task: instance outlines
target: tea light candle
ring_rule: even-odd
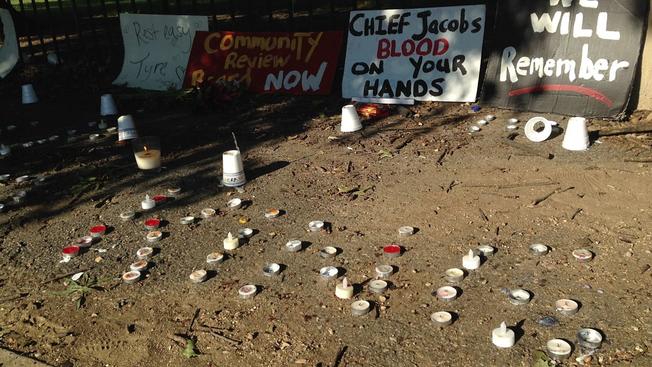
[[[266,218],[270,219],[278,217],[280,214],[280,210],[274,208],[270,208],[265,210],[264,215]]]
[[[99,139],[101,135],[96,133],[92,134],[89,135],[89,140],[91,141],[95,141]]]
[[[592,260],[594,255],[590,250],[584,249],[577,249],[572,252],[572,254],[576,259],[578,262],[582,262],[582,263],[591,261]]]
[[[153,254],[153,248],[149,247],[143,247],[139,249],[138,249],[136,253],[137,258],[140,260],[148,260]]]
[[[384,247],[383,250],[384,255],[387,257],[393,258],[398,257],[402,255],[402,249],[400,245],[396,244],[391,244]]]
[[[201,214],[204,219],[207,219],[212,217],[216,215],[216,211],[214,209],[210,208],[205,208],[201,210]]]
[[[349,284],[346,277],[344,277],[342,283],[336,285],[336,287],[335,294],[337,298],[342,299],[350,299],[353,297],[354,289],[353,285]]]
[[[458,294],[457,290],[453,287],[449,286],[444,286],[442,287],[441,287],[436,290],[436,294],[437,298],[443,301],[448,302],[455,300],[457,298]]]
[[[163,235],[161,231],[149,231],[146,236],[146,240],[149,242],[157,242],[161,240]]]
[[[474,126],[476,125],[469,127],[469,132],[472,133],[476,133],[482,130],[481,129],[479,126]]]
[[[239,246],[239,240],[238,238],[233,236],[231,232],[228,232],[227,239],[226,237],[223,241],[223,245],[225,250],[234,250],[238,248]]]
[[[133,220],[135,217],[135,212],[130,210],[123,212],[119,215],[121,220],[125,222],[131,220]]]
[[[233,198],[227,202],[227,205],[228,209],[233,210],[235,210],[241,208],[242,204],[242,200],[239,198]]]
[[[168,194],[174,197],[178,196],[182,191],[183,190],[179,187],[170,187],[172,188],[168,188],[167,191]]]
[[[444,311],[440,311],[432,314],[431,315],[431,321],[435,324],[439,326],[446,326],[451,325],[453,321],[453,317],[451,313]]]
[[[319,255],[323,258],[332,258],[336,256],[337,254],[337,248],[330,246],[326,246],[320,250]]]
[[[310,221],[308,225],[309,231],[314,232],[318,232],[322,230],[324,226],[324,222],[322,221],[317,220],[315,221]]]
[[[500,348],[511,348],[515,343],[515,335],[514,331],[508,328],[507,327],[505,322],[502,322],[500,326],[492,331],[492,343],[496,346]]]
[[[79,255],[80,251],[80,247],[75,245],[69,245],[71,246],[67,246],[62,249],[62,254],[64,259],[70,259]]]
[[[386,279],[390,277],[393,274],[394,270],[393,266],[389,265],[379,265],[375,267],[375,272],[377,277],[381,279]]]
[[[529,248],[530,252],[535,256],[541,256],[546,255],[549,251],[549,249],[547,245],[541,244],[532,244]]]
[[[508,131],[513,131],[518,129],[518,125],[514,124],[509,124],[505,126]]]
[[[152,209],[156,206],[156,202],[149,197],[149,195],[146,195],[144,200],[142,201],[141,202],[141,208],[144,210],[150,210]]]
[[[484,126],[488,124],[488,121],[486,119],[482,119],[476,122],[478,123],[475,123],[479,126]]]
[[[143,272],[144,271],[147,269],[149,264],[147,260],[140,260],[131,264],[130,265],[130,270],[133,271]]]
[[[481,262],[480,257],[474,254],[473,250],[469,250],[469,252],[467,255],[463,256],[463,268],[467,269],[468,270],[475,270],[479,268]]]
[[[494,115],[486,115],[485,118],[486,121],[494,121],[496,118],[496,116]]]
[[[403,226],[398,229],[399,235],[400,236],[405,237],[413,235],[415,231],[414,227],[408,226]]]
[[[321,277],[326,280],[328,280],[335,279],[338,275],[339,272],[337,268],[332,266],[328,266],[326,267],[322,267],[319,272]]]
[[[138,271],[130,271],[123,274],[122,277],[123,282],[127,284],[130,284],[138,282],[141,278],[141,273]]]
[[[139,169],[146,170],[155,169],[160,168],[161,164],[161,151],[157,149],[149,149],[145,146],[143,150],[144,151],[134,152],[136,162]]]
[[[154,218],[150,218],[144,221],[144,226],[146,230],[151,231],[159,228],[161,222],[160,219]]]
[[[207,263],[212,265],[221,263],[225,260],[225,255],[221,253],[217,252],[214,252],[207,255],[206,260]]]
[[[75,240],[75,245],[79,246],[81,248],[86,248],[91,246],[94,241],[94,237],[90,236],[84,236]]]
[[[9,180],[10,176],[11,178],[10,174],[1,174],[0,177],[0,181],[4,182],[5,181]]]
[[[557,361],[561,361],[569,357],[572,351],[572,348],[570,344],[564,340],[560,339],[552,339],[546,342],[546,347],[547,353],[550,358]]]
[[[387,282],[383,280],[373,280],[369,282],[368,287],[370,292],[379,294],[385,292],[388,286]]]
[[[458,268],[451,268],[446,270],[444,274],[447,281],[453,283],[457,283],[461,282],[464,278],[465,274],[463,270]]]
[[[298,240],[289,240],[285,245],[285,247],[286,251],[291,252],[297,252],[301,250],[302,248],[302,241]]]
[[[189,225],[194,223],[195,219],[195,217],[191,216],[185,216],[187,217],[183,217],[180,219],[180,223],[184,225]]]
[[[207,271],[203,269],[199,269],[192,272],[189,276],[189,278],[191,282],[196,284],[204,282],[207,278]]]
[[[514,304],[515,305],[522,305],[526,304],[530,302],[531,297],[530,293],[526,290],[522,289],[514,289],[509,292],[508,296],[510,303]]]
[[[360,301],[356,301],[351,304],[352,315],[355,316],[362,316],[368,314],[371,309],[371,303],[365,300],[358,300]]]
[[[5,208],[5,205],[2,203],[0,203],[0,212],[3,212]]]
[[[482,255],[486,257],[490,257],[494,255],[495,251],[495,249],[493,246],[489,245],[481,245],[477,247],[477,249]]]
[[[577,336],[578,345],[582,348],[590,350],[595,350],[600,349],[603,338],[601,333],[594,329],[588,328],[583,328],[578,331]]]
[[[269,277],[278,275],[280,273],[281,267],[278,263],[267,263],[263,268],[263,275],[264,275]]]
[[[251,228],[243,228],[239,230],[239,235],[243,237],[244,238],[250,238],[253,236],[254,232],[255,231]]]
[[[560,299],[555,302],[555,306],[556,310],[557,311],[566,316],[571,316],[577,313],[579,309],[579,305],[576,301],[569,299]]]
[[[99,225],[92,227],[90,230],[90,235],[94,238],[98,238],[100,237],[106,232],[107,228],[105,225]]]
[[[508,123],[511,124],[517,124],[519,121],[519,119],[515,118],[510,118],[509,120],[508,118]]]
[[[238,291],[239,295],[240,298],[245,299],[249,299],[255,296],[257,291],[257,286],[253,285],[246,285],[241,287]]]
[[[19,184],[26,182],[30,180],[30,176],[26,175],[24,175],[16,178],[15,181],[18,185]]]

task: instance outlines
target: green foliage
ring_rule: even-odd
[[[186,339],[186,344],[185,349],[182,351],[182,355],[187,358],[193,358],[198,356],[198,355],[195,349],[195,344],[193,340],[191,339]]]
[[[102,291],[106,289],[100,285],[100,281],[94,277],[89,277],[85,272],[78,281],[72,280],[63,283],[68,287],[63,291],[57,292],[53,292],[55,295],[67,297],[72,297],[75,302],[77,310],[84,306],[86,300],[86,296],[94,291]]]

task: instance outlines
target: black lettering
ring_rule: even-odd
[[[381,35],[386,35],[388,31],[383,28],[384,22],[387,18],[387,16],[383,15],[379,15],[381,16],[376,16],[375,18],[377,21],[377,27],[376,34]]]
[[[387,98],[394,98],[394,94],[390,81],[384,79],[382,87],[378,95],[379,97],[384,98],[384,95],[387,94]]]
[[[374,62],[372,62],[369,66],[369,74],[372,75],[375,73],[376,74],[382,74],[384,71],[384,60],[380,60],[378,65]]]
[[[415,59],[411,57],[410,56],[409,60],[413,67],[413,74],[412,78],[415,79],[418,77],[421,69],[421,65],[423,61],[423,57],[419,57],[418,59]]]
[[[411,86],[412,82],[408,80],[409,81],[403,81],[399,80],[398,82],[397,80],[396,91],[396,97],[400,99],[401,96],[410,97],[412,93]]]
[[[459,28],[459,21],[457,20],[451,20],[448,27],[448,31],[452,32],[456,32]]]
[[[428,31],[428,18],[431,14],[431,11],[425,11],[417,13],[417,17],[422,18],[422,28],[421,33],[415,34],[412,35],[412,39],[417,41],[423,39],[426,35]]]
[[[429,73],[433,71],[435,67],[435,62],[431,60],[428,60],[423,64],[423,68],[422,69],[424,73]]]
[[[421,97],[425,96],[428,92],[429,89],[426,81],[420,79],[415,81],[414,82],[414,87],[413,94],[414,92],[414,97]]]
[[[482,29],[482,25],[481,24],[482,18],[480,17],[478,18],[477,18],[472,22],[473,28],[472,33],[476,33],[480,31]]]
[[[370,93],[370,91],[372,96],[376,96],[378,93],[379,80],[375,80],[372,85],[370,80],[366,80],[365,83],[363,91],[363,96],[368,97]]]
[[[469,24],[465,17],[466,14],[464,13],[466,12],[465,8],[462,8],[461,12],[460,23],[460,31],[461,33],[465,33],[468,29],[469,28]]]
[[[364,15],[363,13],[359,13],[361,14],[356,14],[351,21],[349,25],[349,33],[355,36],[362,36],[364,32],[356,30],[354,26],[355,22],[360,18],[365,16]]]
[[[363,75],[368,73],[369,71],[369,67],[366,63],[362,62],[358,62],[353,64],[351,70],[352,74],[357,75]]]
[[[438,59],[437,62],[437,69],[439,72],[446,73],[450,73],[451,69],[450,68],[450,62],[448,58],[443,58],[445,59]]]
[[[394,14],[390,16],[388,23],[388,34],[395,34],[399,33],[399,23],[397,20],[402,16],[399,14]]]
[[[431,85],[431,87],[435,90],[430,90],[429,93],[431,96],[436,97],[441,96],[443,93],[443,87],[439,84],[444,83],[445,79],[443,78],[440,78],[432,80]]]
[[[464,65],[463,65],[465,61],[465,56],[463,55],[457,55],[453,58],[453,62],[452,71],[454,72],[458,70],[460,70],[460,71],[462,75],[466,75],[467,71]]]

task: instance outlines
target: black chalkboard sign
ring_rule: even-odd
[[[500,107],[547,113],[556,113],[589,117],[618,117],[622,115],[629,101],[640,55],[649,4],[649,0],[498,0],[496,26],[494,34],[494,53],[490,56],[481,98],[484,103]]]

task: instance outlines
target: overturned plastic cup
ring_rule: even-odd
[[[224,186],[231,187],[236,187],[243,186],[246,182],[245,172],[244,172],[242,159],[241,154],[239,150],[230,150],[223,153],[223,182]]]
[[[37,103],[39,100],[34,88],[32,84],[25,84],[21,86],[21,93],[22,91],[21,98],[22,104],[30,104]]]
[[[362,129],[362,125],[358,114],[356,109],[354,105],[347,105],[342,108],[342,113],[340,131],[346,133],[358,131]]]
[[[117,121],[118,123],[118,141],[132,140],[138,138],[138,135],[133,117],[130,115],[125,115],[119,117]]]
[[[589,137],[586,118],[580,117],[574,117],[569,119],[567,127],[564,136],[562,146],[564,149],[572,151],[583,151],[588,149],[589,145]]]
[[[103,94],[100,99],[100,116],[112,116],[118,114],[118,110],[114,99],[111,94]]]

